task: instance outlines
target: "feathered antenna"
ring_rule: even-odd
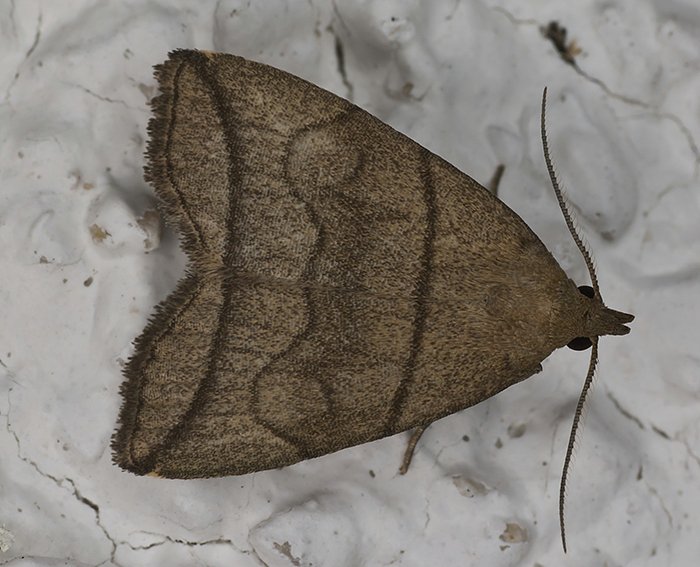
[[[598,356],[598,338],[594,336],[591,340],[592,346],[588,371],[576,408],[568,443],[567,450],[564,462],[560,487],[559,506],[560,533],[564,552],[567,552],[565,524],[565,512],[564,507],[567,478],[573,452],[577,431],[582,416],[584,405],[594,377]],[[545,124],[545,119],[547,88],[545,87],[542,98],[541,119],[541,134],[545,161],[552,185],[559,205],[570,233],[582,255],[586,264],[595,294],[601,300],[598,281],[591,256],[584,244],[574,225],[571,215],[559,185],[549,153]]]

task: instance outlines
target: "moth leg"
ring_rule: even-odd
[[[417,443],[428,426],[421,426],[414,429],[407,445],[401,466],[398,474],[405,475],[410,465]]]
[[[494,196],[498,197],[498,191],[501,179],[505,170],[505,165],[499,164],[496,169],[488,185],[488,189]]]

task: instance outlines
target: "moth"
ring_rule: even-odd
[[[405,467],[421,432],[434,421],[482,401],[541,370],[541,361],[560,346],[593,347],[587,386],[592,378],[599,336],[627,334],[632,316],[604,306],[589,256],[577,236],[557,188],[565,218],[591,269],[592,287],[576,287],[525,221],[476,181],[352,103],[289,73],[233,55],[179,49],[154,70],[161,94],[153,100],[145,176],[155,189],[165,221],[179,231],[190,266],[172,294],[157,307],[126,367],[119,424],[112,441],[114,462],[133,473],[179,478],[237,475],[283,466],[412,429]],[[554,179],[544,137],[547,166]]]

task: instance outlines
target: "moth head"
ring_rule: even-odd
[[[577,298],[579,305],[579,312],[578,321],[581,331],[580,335],[570,340],[567,345],[570,349],[579,351],[586,350],[592,346],[592,338],[608,335],[626,335],[631,329],[625,325],[635,319],[632,315],[611,309],[606,306],[600,297],[591,286],[584,285],[578,287],[579,296]]]

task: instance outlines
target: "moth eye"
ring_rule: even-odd
[[[578,289],[582,294],[592,299],[595,295],[594,289],[590,286],[584,285],[583,286],[579,286]]]
[[[587,337],[577,337],[568,343],[568,347],[573,350],[577,351],[581,351],[586,350],[592,346],[592,341]]]

